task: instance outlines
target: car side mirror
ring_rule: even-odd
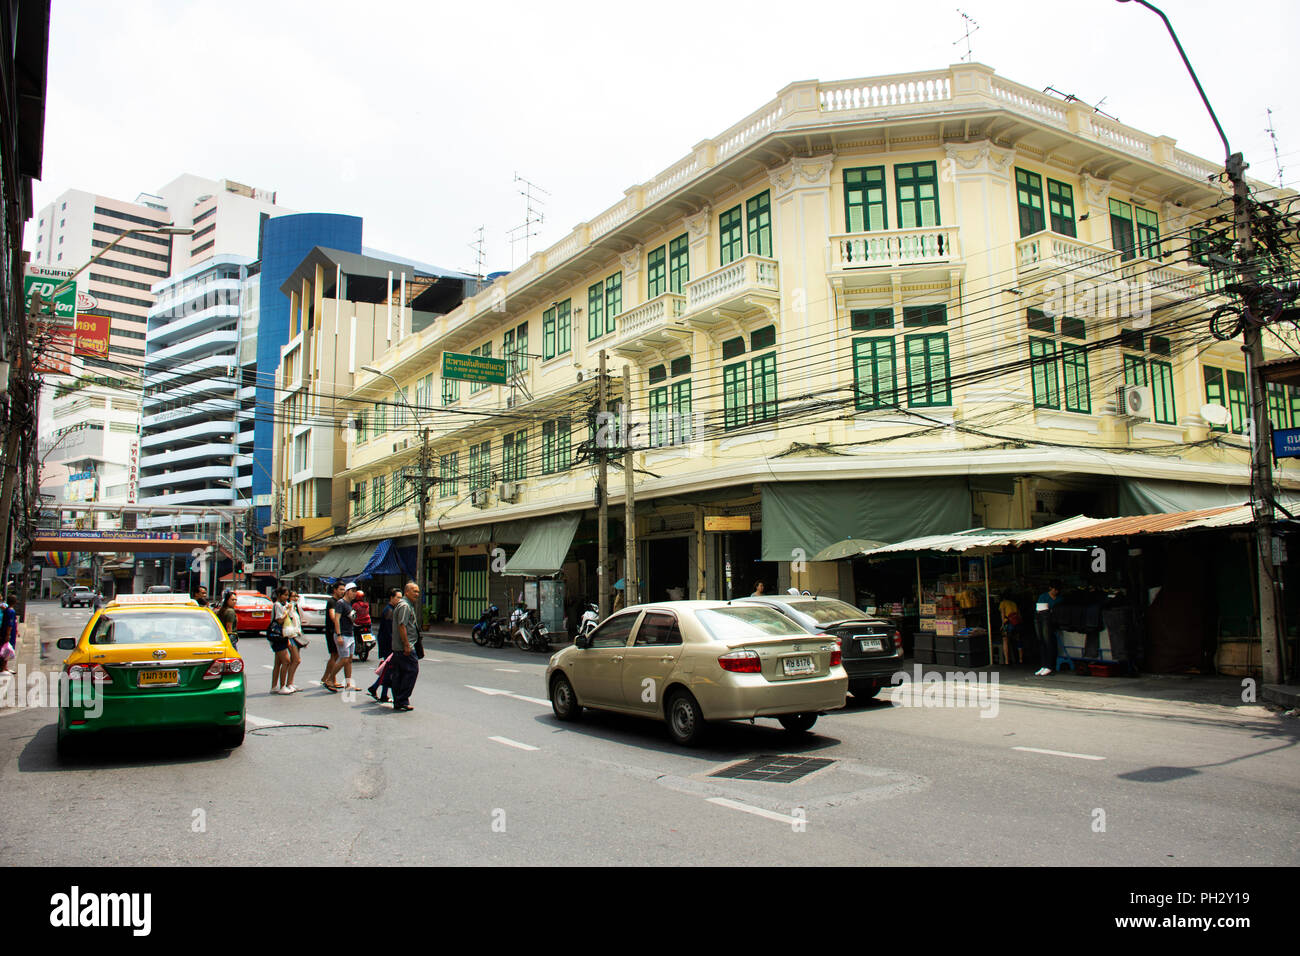
[[[580,635],[574,639],[574,645],[580,649],[587,649],[591,646],[590,637],[587,635]]]
[[[76,639],[65,637],[57,640],[56,645],[59,650],[70,651],[74,650],[76,646]]]

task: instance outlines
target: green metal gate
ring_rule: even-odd
[[[462,555],[457,558],[457,621],[462,624],[474,624],[488,606],[488,555],[483,555]]]

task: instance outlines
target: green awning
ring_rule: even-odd
[[[310,575],[328,579],[340,578],[352,574],[359,574],[366,566],[374,552],[378,542],[372,541],[345,545],[333,548],[307,570]]]
[[[837,542],[852,538],[891,543],[928,535],[958,532],[969,528],[971,521],[971,498],[966,476],[937,478],[839,480],[766,483],[762,485],[762,561],[815,560],[815,556]]]
[[[554,574],[560,571],[572,542],[581,518],[580,514],[575,513],[542,518],[533,520],[519,548],[505,566],[503,573],[507,575],[528,576],[545,576]]]

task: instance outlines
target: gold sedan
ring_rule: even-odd
[[[826,635],[811,635],[769,607],[721,601],[678,601],[634,606],[609,617],[590,634],[552,656],[546,675],[549,697],[559,720],[579,719],[584,706],[665,720],[674,739],[682,745],[695,744],[710,721],[774,717],[790,732],[808,731],[821,713],[845,707],[848,681],[837,640]]]

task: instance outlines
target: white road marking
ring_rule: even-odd
[[[250,714],[246,714],[246,722],[256,727],[266,727],[281,726],[285,722],[255,716]]]
[[[478,692],[492,696],[504,696],[548,707],[552,705],[548,699],[541,699],[523,695],[516,694],[508,691],[497,689],[481,687],[473,685],[465,685],[465,686]]]
[[[511,673],[520,673],[520,671],[516,669],[508,668],[495,668],[494,670],[502,672]]]
[[[540,749],[534,746],[515,741],[501,736],[491,736],[488,739],[502,744],[508,746],[527,751],[536,751]]]
[[[1011,749],[1027,752],[1098,761],[1106,759],[1105,757],[1100,756],[1060,751],[1019,746],[1016,746]]]
[[[269,665],[263,664],[262,667],[269,670],[273,669],[273,665]]]
[[[721,806],[745,812],[789,825],[797,823],[806,823],[806,820],[782,814],[719,797],[707,798],[708,802]]]

